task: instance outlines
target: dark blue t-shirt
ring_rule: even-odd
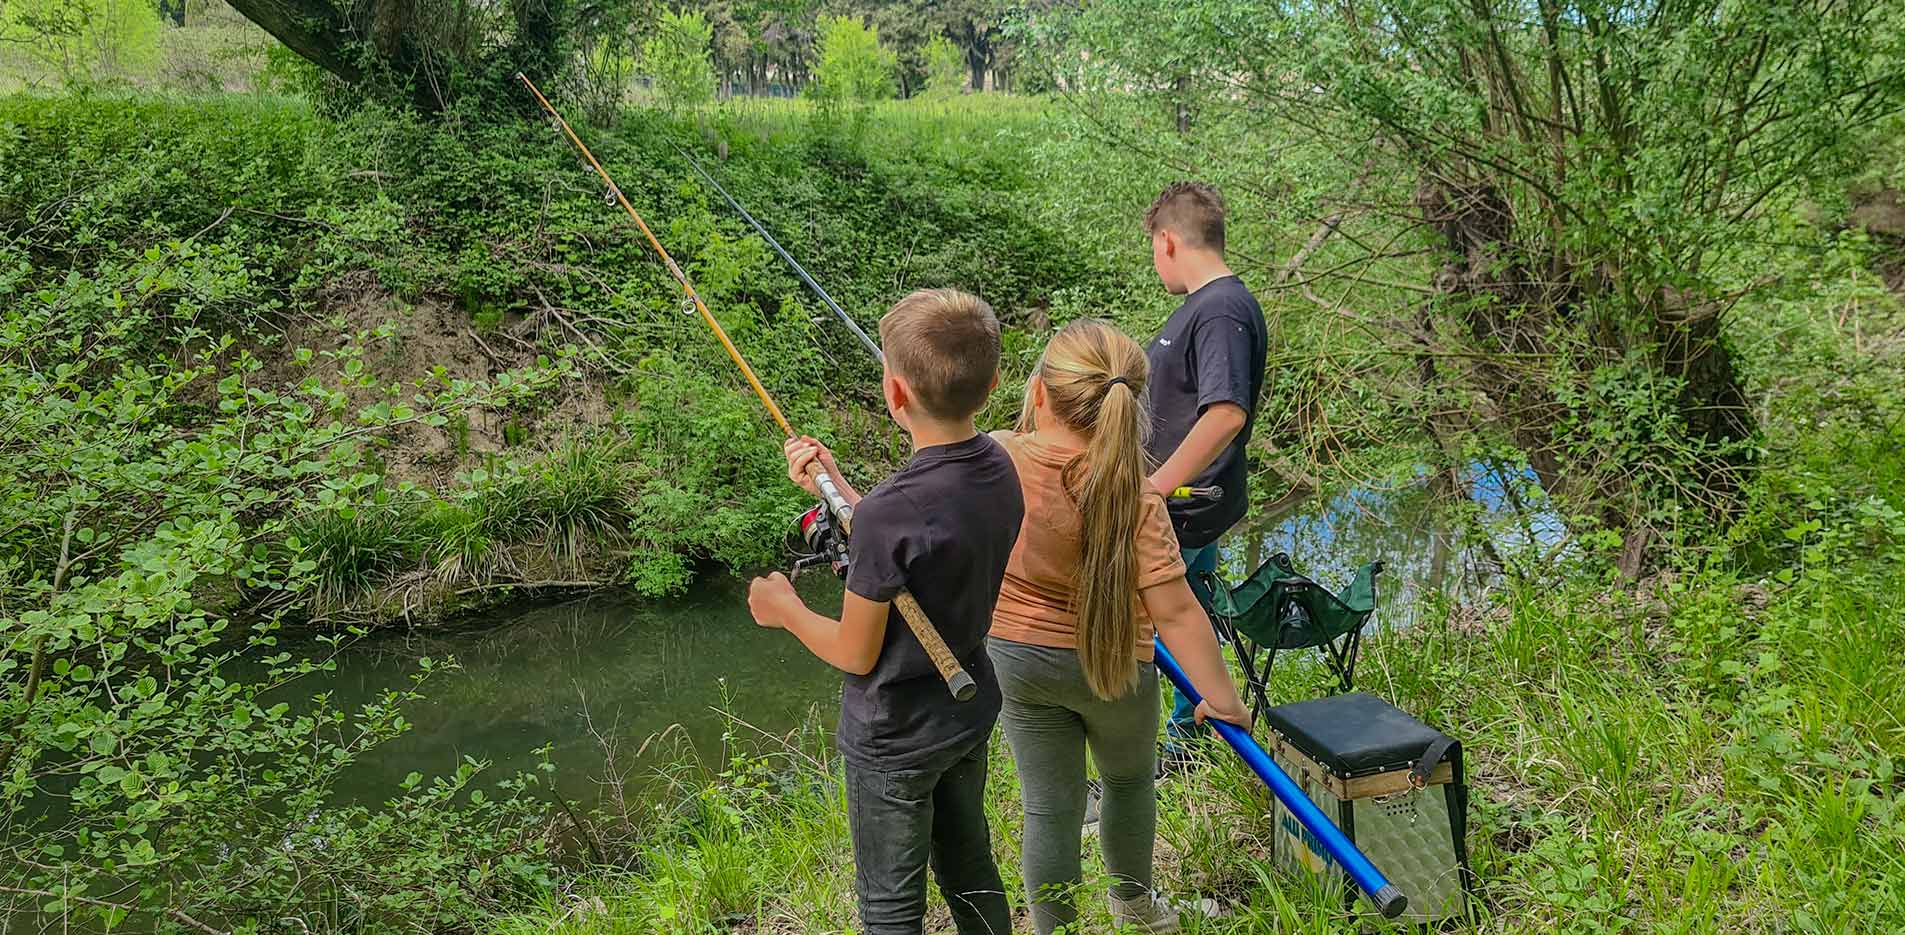
[[[1170,501],[1170,514],[1182,548],[1196,549],[1214,542],[1243,516],[1248,507],[1246,448],[1251,435],[1266,368],[1267,328],[1259,304],[1237,276],[1224,276],[1205,285],[1186,298],[1146,349],[1150,370],[1147,391],[1154,426],[1147,453],[1160,465],[1179,447],[1207,407],[1226,401],[1244,408],[1245,426],[1204,472],[1191,481],[1191,486],[1221,486],[1223,497]]]
[[[872,601],[891,601],[903,588],[910,591],[979,689],[972,700],[957,702],[897,608],[890,613],[880,654],[869,675],[846,675],[836,743],[848,762],[885,770],[912,768],[930,759],[934,753],[980,740],[991,731],[1001,706],[1000,690],[984,646],[1008,560],[1020,531],[1024,503],[1016,471],[1004,448],[981,433],[966,441],[920,449],[906,466],[870,491],[855,508],[846,589]]]

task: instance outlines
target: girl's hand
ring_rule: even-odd
[[[750,585],[748,599],[750,612],[759,626],[772,629],[784,629],[789,619],[804,609],[804,605],[788,579],[778,571],[765,577],[753,579]]]
[[[817,461],[823,470],[835,479],[836,483],[841,483],[841,475],[831,452],[815,439],[809,436],[798,436],[786,440],[783,447],[788,463],[788,475],[791,481],[812,495],[819,496],[819,490],[808,474],[808,467]]]
[[[1227,699],[1217,704],[1208,699],[1201,701],[1195,708],[1194,717],[1197,724],[1203,724],[1207,718],[1214,718],[1234,724],[1247,730],[1251,729],[1253,720],[1248,708],[1233,694],[1232,699]]]

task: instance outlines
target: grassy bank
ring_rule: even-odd
[[[1722,528],[1703,531],[1668,567],[1638,583],[1619,578],[1605,553],[1582,548],[1466,604],[1430,597],[1416,628],[1378,634],[1366,643],[1358,682],[1464,742],[1472,795],[1469,851],[1483,888],[1477,932],[1881,932],[1905,927],[1904,717],[1897,702],[1905,683],[1905,411],[1894,389],[1905,349],[1905,315],[1860,264],[1813,263],[1811,282],[1754,301],[1735,330],[1764,401],[1768,450],[1738,514]],[[592,874],[500,927],[503,932],[844,932],[858,927],[837,765],[820,736],[766,744],[737,727],[733,757],[719,773],[682,772],[666,807],[632,826],[620,870]],[[1337,894],[1268,867],[1267,794],[1221,750],[1197,773],[1170,781],[1161,791],[1160,886],[1174,893],[1218,896],[1232,915],[1190,929],[1214,933],[1348,931]],[[1001,738],[994,738],[991,798],[995,852],[1013,894],[1019,894],[1020,789]],[[1320,672],[1290,660],[1279,665],[1276,696],[1295,700],[1321,691]],[[1109,928],[1101,900],[1087,898],[1086,932]],[[1103,873],[1088,847],[1088,873]]]
[[[1847,439],[1770,478],[1752,513],[1728,533],[1735,547],[1630,588],[1587,568],[1571,569],[1564,587],[1507,586],[1485,604],[1440,606],[1412,631],[1379,635],[1367,644],[1359,682],[1464,741],[1472,790],[1470,854],[1484,887],[1480,932],[1881,932],[1905,926],[1905,822],[1900,821],[1905,724],[1897,703],[1905,683],[1905,431],[1895,421],[1889,432]],[[811,739],[784,747],[746,742],[736,730],[740,752],[719,776],[683,779],[678,810],[650,823],[634,845],[629,868],[548,897],[546,906],[501,927],[502,932],[836,932],[853,930],[852,871],[839,786],[823,744]],[[1216,933],[1343,932],[1337,896],[1264,866],[1270,838],[1265,792],[1238,766],[1220,755],[1199,772],[1170,781],[1161,791],[1160,886],[1220,897],[1233,914],[1190,930]],[[997,859],[1018,894],[1019,786],[1001,740],[995,739],[991,791]],[[1306,697],[1318,689],[1313,673],[1295,665],[1278,673],[1280,697]],[[1087,932],[1108,930],[1102,901],[1088,898]]]

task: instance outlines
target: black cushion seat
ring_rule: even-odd
[[[1264,712],[1263,721],[1301,752],[1338,777],[1344,779],[1414,767],[1427,749],[1446,736],[1373,694],[1358,692],[1275,706]]]

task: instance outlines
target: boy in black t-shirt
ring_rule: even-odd
[[[914,458],[863,498],[846,483],[829,453],[810,437],[788,440],[789,477],[813,493],[805,468],[817,458],[855,508],[843,609],[838,621],[810,611],[780,573],[752,581],[748,603],[758,623],[792,631],[815,655],[846,672],[836,741],[846,763],[847,800],[861,915],[868,935],[916,935],[924,929],[926,866],[930,863],[960,935],[1003,935],[1012,931],[1004,889],[992,853],[984,807],[988,743],[1002,700],[984,644],[1023,511],[1021,490],[1011,459],[991,438],[976,431],[972,419],[998,381],[999,327],[990,307],[975,296],[951,290],[921,290],[898,301],[879,323],[887,358],[882,384],[889,412],[913,439]],[[926,653],[891,603],[902,588],[911,592],[979,689],[973,700],[956,702]]]
[[[1215,570],[1218,539],[1243,516],[1248,506],[1246,452],[1266,368],[1267,330],[1260,305],[1225,262],[1225,204],[1216,189],[1205,183],[1179,182],[1164,189],[1144,216],[1144,226],[1151,239],[1155,269],[1168,292],[1186,297],[1146,350],[1151,372],[1147,392],[1154,428],[1146,450],[1157,466],[1151,483],[1167,497],[1180,486],[1221,486],[1222,497],[1168,501],[1193,591],[1209,613],[1210,598],[1197,573]],[[1166,732],[1174,737],[1190,736],[1199,730],[1191,704],[1178,696]]]

